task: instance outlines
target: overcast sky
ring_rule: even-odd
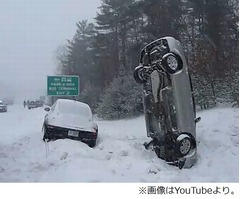
[[[0,0],[0,98],[11,95],[23,99],[29,99],[38,97],[46,92],[46,87],[47,75],[53,75],[56,70],[56,64],[54,58],[54,52],[59,45],[63,45],[66,43],[66,39],[72,39],[76,29],[76,22],[86,19],[92,22],[101,3],[101,0]]]

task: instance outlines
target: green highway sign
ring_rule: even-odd
[[[79,77],[77,76],[48,76],[47,79],[47,95],[50,96],[78,96],[79,94]]]

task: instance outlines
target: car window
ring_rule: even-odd
[[[52,106],[50,110],[53,111],[54,111],[57,103],[56,101]]]
[[[59,109],[61,113],[72,114],[73,114],[77,115],[82,116],[88,119],[92,119],[92,113],[89,107],[88,106],[84,106],[78,103],[60,103],[59,105]]]
[[[0,105],[3,105],[3,102],[0,102]]]

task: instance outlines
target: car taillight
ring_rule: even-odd
[[[97,127],[93,127],[93,129],[96,133],[98,130],[98,128]]]
[[[48,125],[45,126],[50,129],[54,128],[54,126]]]
[[[97,129],[94,129],[93,134],[93,136],[97,136]]]

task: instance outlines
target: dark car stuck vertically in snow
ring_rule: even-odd
[[[196,113],[192,87],[187,64],[180,42],[171,37],[164,37],[151,42],[142,49],[140,57],[140,64],[136,67],[133,75],[137,82],[143,84],[144,96],[144,110],[147,133],[147,136],[153,139],[148,143],[144,143],[145,149],[151,148],[154,150],[158,157],[165,160],[170,164],[176,165],[180,168],[190,168],[195,163],[197,158],[196,129],[196,122],[200,121],[200,118],[196,118]]]
[[[95,147],[98,135],[98,128],[97,124],[93,120],[93,116],[90,107],[86,104],[78,101],[65,99],[58,99],[52,106],[51,108],[45,107],[47,108],[43,109],[49,112],[45,115],[43,126],[43,134],[44,132],[43,139],[44,141],[65,138],[82,141],[91,147]]]

